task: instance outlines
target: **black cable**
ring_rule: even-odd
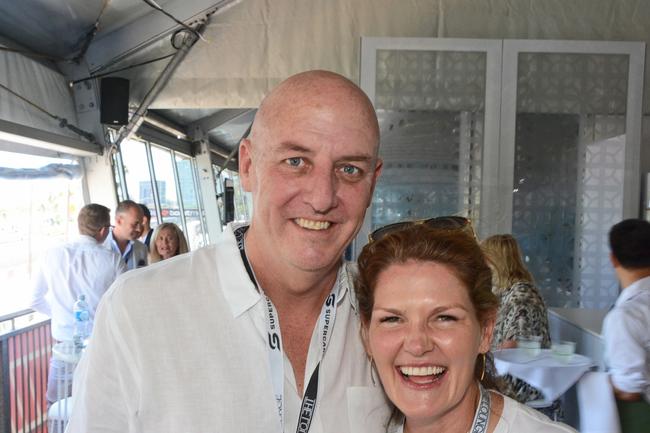
[[[83,137],[93,143],[96,143],[95,138],[92,134],[81,129],[72,124],[68,123],[67,119],[56,116],[40,106],[24,97],[1,83],[0,82],[0,87],[21,100],[26,103],[45,114],[51,118],[58,121],[61,128],[66,128]]]
[[[167,55],[152,59],[139,63],[123,67],[118,69],[103,73],[99,74],[91,75],[87,77],[69,82],[69,84],[71,87],[75,84],[97,78],[99,78],[119,72],[130,69],[148,64],[169,58],[175,55],[177,53],[172,53]]]
[[[146,4],[155,9],[159,11],[187,30],[193,33],[198,39],[202,39],[202,36],[194,29],[167,12],[161,7],[156,4],[150,0],[143,0]]]
[[[78,63],[85,55],[91,43],[99,29],[100,20],[104,13],[108,4],[109,0],[103,0],[101,9],[93,25],[84,37],[83,45],[80,50],[79,54],[72,59],[73,62]]]

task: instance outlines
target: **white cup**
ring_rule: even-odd
[[[561,362],[566,363],[570,362],[575,352],[575,342],[569,341],[560,341],[558,342],[552,343],[551,348],[552,353],[554,358]]]
[[[523,349],[524,353],[528,356],[532,357],[536,357],[540,355],[541,351],[541,346],[542,336],[530,336],[517,339],[517,346]]]

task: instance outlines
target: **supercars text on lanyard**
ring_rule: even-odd
[[[244,245],[244,234],[248,227],[244,226],[235,230],[235,235],[242,259],[251,280],[258,290],[264,297],[266,303],[268,343],[267,349],[271,373],[271,378],[282,430],[284,432],[284,358],[282,348],[282,340],[277,312],[271,300],[265,294],[257,282],[254,274],[246,255]],[[336,300],[338,296],[341,279],[340,276],[326,299],[321,311],[318,325],[321,338],[321,348],[320,359],[310,378],[302,401],[296,433],[305,433],[309,430],[316,406],[320,362],[323,358],[328,345],[336,314]]]

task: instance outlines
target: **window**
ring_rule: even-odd
[[[197,186],[195,172],[195,168],[192,159],[186,156],[176,153],[175,158],[179,189],[180,190],[182,206],[185,218],[185,222],[187,229],[185,232],[191,251],[206,244],[204,231],[202,221],[202,215],[200,203],[200,197]]]
[[[0,315],[27,308],[31,290],[31,277],[38,269],[41,257],[48,248],[74,238],[78,235],[76,217],[83,204],[81,166],[75,159],[51,158],[0,151],[0,189],[3,198],[0,204],[0,283]]]
[[[151,226],[155,227],[158,223],[156,212],[154,189],[150,173],[145,143],[137,140],[129,140],[122,143],[120,151],[128,199],[144,204],[151,210]],[[119,174],[115,179],[120,179]]]
[[[151,225],[153,229],[161,222],[171,222],[177,224],[186,235],[191,251],[207,244],[202,202],[198,186],[195,160],[191,157],[168,149],[146,141],[130,140],[121,146],[121,152],[114,157],[115,168],[118,190],[121,184],[126,184],[126,192],[119,196],[147,205],[152,213]]]
[[[223,170],[217,166],[212,166],[217,182],[216,190],[217,190],[219,199],[218,203],[222,222],[226,221],[225,198],[225,187],[226,183],[233,186],[234,221],[239,222],[249,221],[252,214],[252,196],[242,188],[238,172],[229,169]]]

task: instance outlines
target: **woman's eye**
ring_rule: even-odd
[[[289,158],[284,161],[289,165],[293,167],[299,167],[303,163],[303,159],[298,157],[292,157],[294,158]]]
[[[380,324],[381,323],[395,323],[399,321],[399,317],[395,316],[386,316],[379,319]]]

